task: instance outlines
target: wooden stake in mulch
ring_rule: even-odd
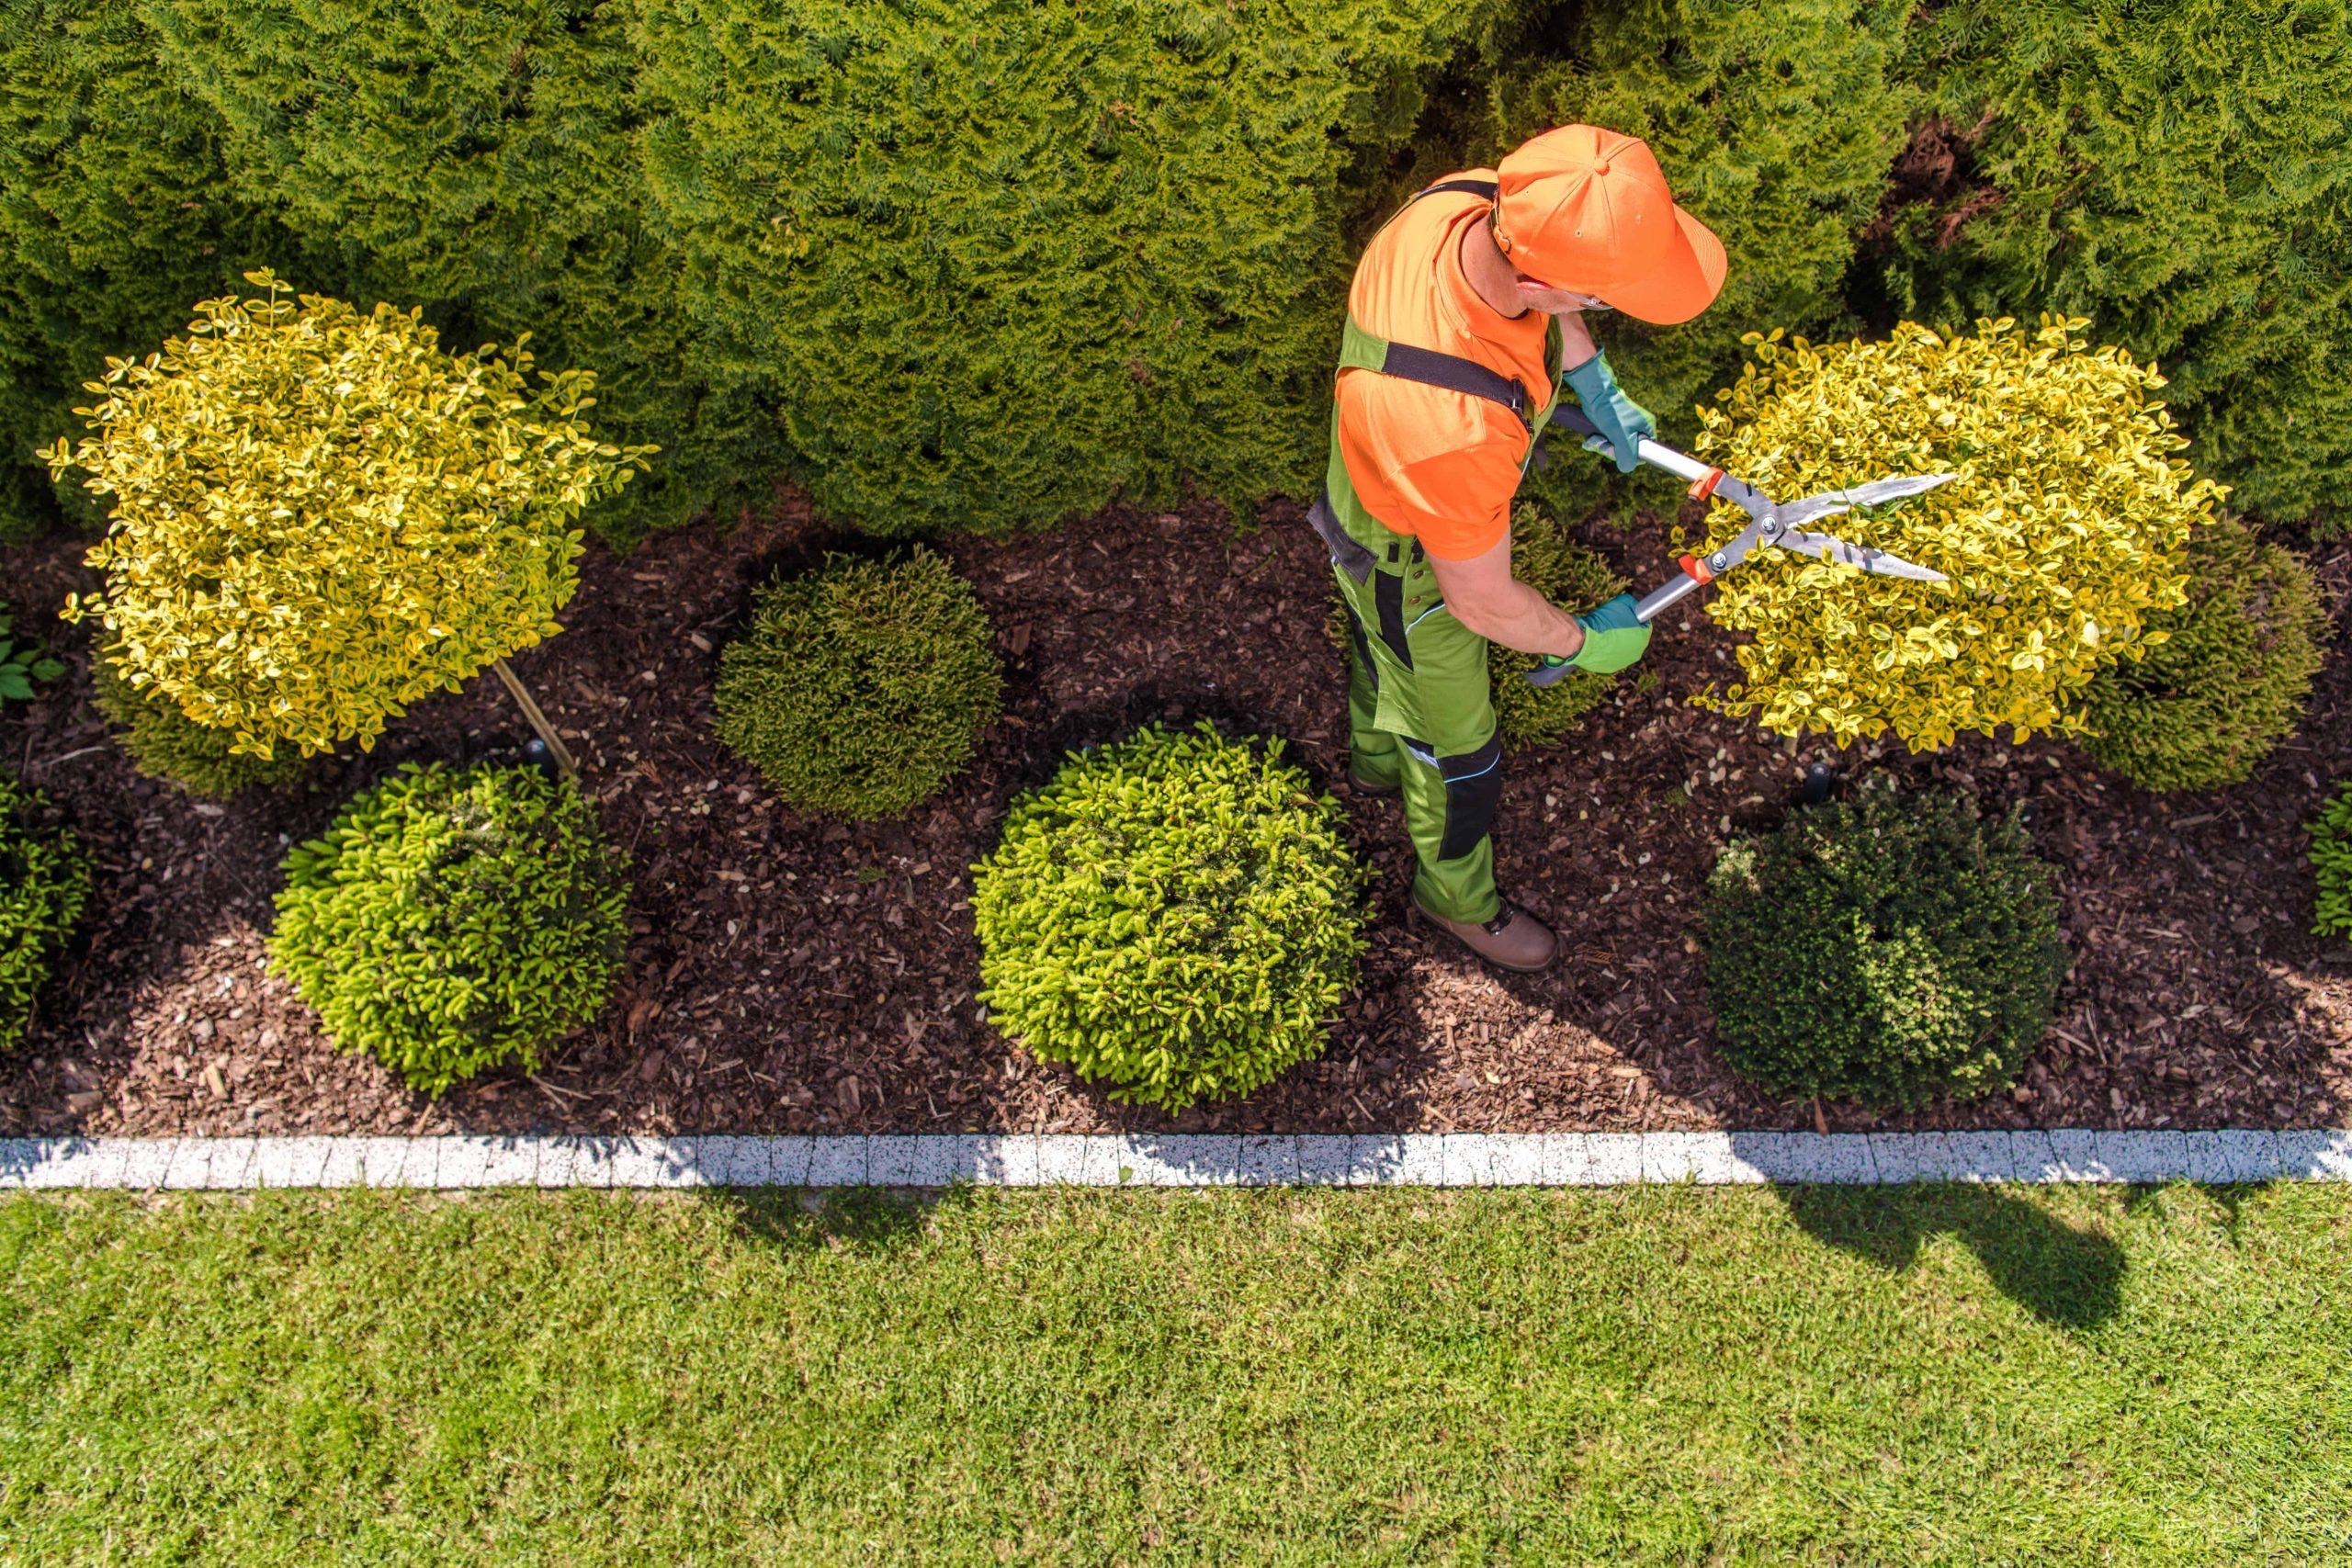
[[[492,660],[492,668],[523,710],[527,719],[556,761],[560,774],[566,782],[577,783],[578,770],[575,761],[541,709],[517,675],[502,657]]]

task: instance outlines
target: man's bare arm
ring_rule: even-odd
[[[1450,561],[1431,556],[1430,561],[1448,608],[1465,628],[1494,642],[1522,652],[1573,658],[1584,645],[1585,630],[1572,616],[1554,606],[1535,590],[1511,576],[1509,533],[1489,551],[1466,560]]]

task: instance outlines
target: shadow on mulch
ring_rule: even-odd
[[[2068,1225],[2035,1203],[1996,1187],[1964,1184],[1939,1184],[1897,1188],[1844,1188],[1833,1186],[1776,1186],[1773,1190],[1798,1225],[1815,1239],[1893,1273],[1912,1269],[1927,1238],[1942,1234],[1954,1236],[1973,1253],[1996,1288],[2041,1321],[2075,1332],[2095,1328],[2118,1311],[2128,1258],[2120,1246],[2102,1232]]]

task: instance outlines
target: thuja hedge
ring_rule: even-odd
[[[1645,134],[1733,257],[1724,299],[1694,324],[1652,333],[1619,321],[1603,329],[1630,388],[1676,431],[1736,364],[1737,334],[1768,321],[1821,333],[2061,309],[2165,369],[2200,464],[2237,486],[2237,503],[2273,519],[2311,512],[2352,449],[2352,392],[2335,370],[2352,340],[2352,204],[2339,111],[2352,0],[2014,10],[1979,0],[1921,8],[1879,0],[1595,0],[1589,4],[1365,0],[1237,12],[1212,0],[978,1],[531,0],[490,9],[449,0],[8,0],[0,65],[0,537],[88,513],[27,459],[70,425],[78,386],[257,265],[357,302],[416,302],[456,345],[532,333],[543,364],[599,368],[602,429],[663,450],[654,472],[583,519],[609,537],[757,498],[778,470],[795,472],[837,520],[887,534],[1021,526],[1193,480],[1238,502],[1314,482],[1349,245],[1415,180],[1576,116]],[[1592,494],[1601,467],[1571,459],[1543,482]]]

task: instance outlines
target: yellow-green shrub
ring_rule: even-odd
[[[96,434],[47,454],[53,472],[85,469],[87,490],[115,499],[107,534],[85,558],[107,573],[105,591],[68,601],[68,617],[95,616],[113,633],[132,685],[154,684],[192,720],[233,734],[235,750],[266,758],[280,740],[311,753],[349,739],[365,748],[405,705],[560,629],[552,616],[575,590],[582,536],[570,525],[586,503],[623,482],[650,450],[598,444],[582,420],[594,378],[575,369],[526,385],[529,353],[447,355],[417,314],[305,295],[295,301],[268,272],[247,274],[266,297],[201,301],[187,335],[141,361],[110,360],[96,407],[81,411]]]
[[[299,782],[306,772],[307,760],[290,747],[269,759],[236,752],[234,734],[192,721],[152,682],[143,688],[133,687],[110,657],[102,653],[92,660],[93,704],[118,731],[117,739],[141,773],[175,784],[198,795],[222,801],[251,786],[286,787]]]
[[[1720,624],[1749,635],[1737,655],[1747,681],[1700,700],[1781,734],[1829,733],[1841,742],[1890,730],[1918,750],[2007,724],[2018,738],[2074,725],[2066,711],[2098,669],[2161,639],[2141,630],[2147,615],[2184,602],[2182,554],[2191,526],[2209,522],[2222,490],[2171,455],[2186,446],[2154,393],[2164,378],[2116,348],[2089,349],[2083,319],[2047,319],[2030,334],[2005,317],[1950,339],[1906,321],[1885,342],[1825,344],[1750,336],[1754,360],[1708,411],[1695,449],[1770,493],[1787,500],[1888,474],[1956,472],[1955,481],[1870,515],[1849,512],[1822,525],[1850,542],[1884,548],[1949,575],[1950,583],[1917,584],[1767,548],[1713,592],[1707,611]],[[1726,502],[1708,516],[1709,547],[1726,541],[1747,519]]]

